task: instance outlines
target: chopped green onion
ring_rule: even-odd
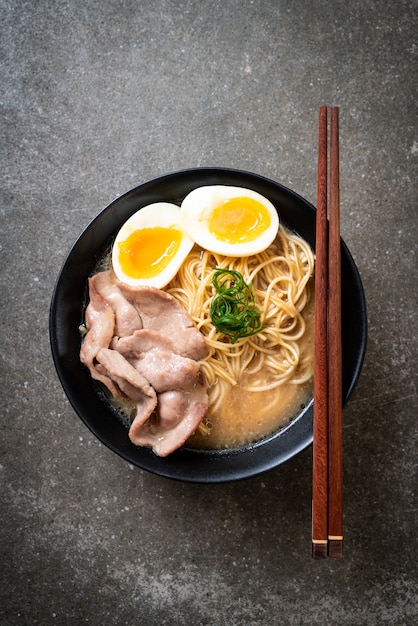
[[[215,273],[212,279],[212,283],[217,293],[211,302],[210,311],[211,320],[217,330],[224,335],[231,337],[232,345],[241,338],[251,336],[263,330],[266,326],[261,325],[260,316],[262,312],[255,307],[254,297],[251,286],[245,282],[239,271],[215,268]]]

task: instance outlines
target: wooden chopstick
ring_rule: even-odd
[[[341,281],[339,167],[339,107],[331,107],[330,124],[330,180],[329,225],[328,218],[328,109],[322,105],[319,112],[317,213],[316,222],[315,321],[313,459],[312,504],[312,556],[316,559],[342,556],[343,529],[342,522],[342,370],[341,345]]]
[[[314,342],[314,397],[312,491],[312,556],[316,559],[326,558],[328,547],[328,393],[327,312],[328,280],[328,232],[327,209],[328,181],[328,145],[327,136],[328,122],[327,107],[321,105],[319,113],[318,144],[317,210],[316,215],[316,256],[315,279],[315,319]]]
[[[328,424],[329,435],[328,448],[329,453],[328,480],[328,550],[329,556],[342,557],[343,537],[342,461],[342,357],[341,334],[341,254],[340,231],[340,194],[339,171],[339,107],[332,107],[330,114],[330,187],[329,210],[329,249],[328,344]]]

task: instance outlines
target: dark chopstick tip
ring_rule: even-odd
[[[329,557],[334,558],[342,558],[343,556],[343,540],[341,539],[330,539],[328,542],[328,553]]]
[[[312,544],[312,558],[318,560],[327,558],[328,554],[327,549],[328,542],[325,541],[317,542],[314,541]]]

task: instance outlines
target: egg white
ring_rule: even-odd
[[[243,256],[249,256],[263,251],[272,243],[277,234],[279,226],[279,219],[278,214],[273,204],[263,196],[254,190],[234,186],[212,185],[197,188],[190,192],[184,199],[181,205],[181,214],[183,226],[191,238],[202,247],[212,252],[234,257]],[[233,243],[223,240],[213,234],[209,229],[208,221],[213,210],[229,199],[246,197],[257,201],[265,207],[270,217],[270,225],[252,241]]]
[[[114,272],[120,281],[131,286],[142,286],[146,285],[161,288],[165,287],[175,276],[193,246],[194,242],[183,228],[180,213],[180,208],[175,204],[163,202],[158,202],[143,207],[131,216],[123,225],[116,236],[112,249],[112,263]],[[126,274],[119,260],[119,243],[125,241],[133,232],[152,227],[172,228],[182,232],[179,248],[167,265],[160,273],[152,277],[140,278]]]

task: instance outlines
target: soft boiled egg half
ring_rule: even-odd
[[[163,202],[159,202],[145,206],[130,217],[123,225],[117,235],[112,250],[112,263],[115,274],[120,281],[133,286],[147,285],[162,288],[168,284],[177,273],[180,267],[193,246],[194,242],[184,230],[181,224],[180,209],[177,205]]]
[[[260,194],[250,189],[232,186],[212,185],[196,188],[186,196],[181,205],[181,211],[183,224],[190,237],[203,248],[215,253],[236,257],[256,254],[266,249],[273,241],[277,234],[279,226],[278,214],[272,203]]]

